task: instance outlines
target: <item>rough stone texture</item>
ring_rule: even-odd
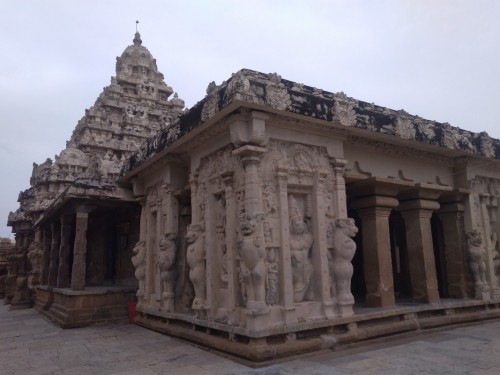
[[[500,360],[498,356],[500,341],[500,323],[494,322],[473,325],[430,334],[416,335],[391,341],[384,340],[361,348],[339,351],[337,346],[332,350],[324,350],[316,354],[298,355],[288,361],[266,363],[264,368],[247,367],[250,364],[217,355],[215,351],[206,351],[171,337],[133,325],[113,324],[103,324],[83,329],[70,330],[57,327],[31,310],[7,311],[6,306],[0,305],[0,353],[1,373],[6,375],[75,374],[161,374],[240,375],[339,374],[343,375],[356,374],[364,375],[381,374],[391,375],[408,374],[466,374],[495,375],[500,372]]]
[[[184,135],[196,128],[232,103],[243,102],[252,105],[264,106],[270,110],[284,111],[326,121],[345,128],[357,128],[406,140],[418,142],[487,157],[500,158],[500,141],[492,138],[485,132],[475,133],[454,127],[447,123],[440,123],[409,114],[403,110],[394,110],[361,101],[348,97],[342,92],[336,94],[284,79],[275,73],[267,74],[243,68],[219,86],[213,85],[207,92],[207,96],[182,116],[172,129],[167,129],[150,139],[124,164],[122,172],[128,172]]]
[[[55,160],[34,166],[31,187],[19,195],[20,208],[8,217],[16,236],[16,251],[9,257],[8,296],[19,307],[31,302],[29,296],[38,290],[35,306],[64,327],[78,326],[123,314],[130,287],[136,292],[139,324],[258,361],[419,329],[498,317],[500,263],[499,256],[500,141],[421,118],[282,79],[279,75],[242,70],[220,85],[209,84],[206,97],[187,112],[179,98],[167,99],[174,91],[164,83],[153,58],[136,33],[133,44],[117,59],[116,75],[77,125],[67,146]],[[409,310],[402,307],[409,301],[421,303]],[[467,247],[463,233],[475,234]],[[106,289],[105,285],[119,286],[119,293]],[[448,304],[441,301],[448,296],[459,299]]]
[[[14,245],[9,238],[0,238],[0,298],[5,298],[6,286],[6,281],[8,273],[8,258],[10,253],[14,251]]]

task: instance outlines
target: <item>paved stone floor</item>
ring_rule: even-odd
[[[120,324],[107,324],[79,329],[62,330],[37,313],[34,309],[11,311],[0,301],[0,374],[30,375],[35,374],[142,374],[189,375],[229,374],[248,375],[252,374],[269,375],[310,374],[355,374],[359,375],[378,374],[475,374],[500,375],[500,321],[458,328],[350,350],[338,352],[327,351],[306,355],[258,369],[253,369],[244,365],[161,334],[134,325]]]

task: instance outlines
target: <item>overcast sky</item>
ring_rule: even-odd
[[[2,176],[0,200],[0,237],[13,236],[6,224],[8,212],[17,210],[18,192],[28,188],[33,162],[40,163],[61,151],[85,109],[90,107],[115,73],[115,60],[132,41],[137,19],[143,43],[157,60],[157,64],[166,81],[190,107],[203,98],[209,81],[221,82],[243,67],[267,73],[276,72],[287,79],[333,92],[343,91],[351,97],[394,109],[404,109],[409,113],[474,131],[487,131],[492,137],[500,138],[499,104],[500,100],[500,1],[492,0],[322,0],[229,0],[225,1],[73,0],[0,0],[1,28],[3,48],[0,59],[0,172]]]

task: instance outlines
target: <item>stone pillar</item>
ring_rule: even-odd
[[[226,227],[225,229],[227,270],[228,276],[228,291],[227,306],[230,311],[233,311],[236,306],[237,296],[238,274],[236,262],[238,255],[235,251],[236,236],[236,232],[234,229],[238,219],[237,216],[237,205],[233,188],[233,172],[226,172],[222,174],[225,187],[226,219]]]
[[[438,202],[424,199],[414,199],[400,203],[399,208],[405,222],[407,248],[410,267],[410,276],[413,299],[419,302],[435,303],[439,302],[439,296],[432,237],[431,225],[430,221],[433,211],[439,209],[440,206]]]
[[[389,223],[389,216],[392,209],[398,206],[399,202],[395,198],[377,195],[373,195],[355,200],[351,203],[351,207],[357,211],[362,221],[364,273],[366,288],[366,305],[370,307],[386,307],[395,305],[391,250]]]
[[[249,316],[254,316],[270,313],[266,301],[266,294],[265,283],[266,277],[265,254],[265,246],[263,238],[263,220],[264,216],[263,211],[262,192],[259,177],[260,156],[265,150],[264,148],[250,145],[246,145],[234,151],[234,154],[239,155],[245,172],[245,184],[244,188],[245,196],[244,202],[245,214],[241,222],[242,236],[239,247],[242,271],[248,274],[245,281],[247,293],[246,311]],[[247,320],[250,329],[254,329],[255,322]]]
[[[442,204],[437,213],[442,223],[444,244],[443,249],[445,254],[447,279],[447,288],[449,297],[462,299],[467,297],[467,283],[466,274],[467,266],[466,243],[464,223],[464,204],[457,202]]]
[[[290,238],[289,214],[288,201],[288,193],[287,189],[288,181],[288,173],[285,171],[278,171],[278,196],[281,227],[281,250],[279,253],[279,262],[281,269],[281,278],[280,282],[281,286],[280,294],[283,302],[284,312],[284,319],[286,324],[296,323],[297,319],[294,305],[293,294],[292,271],[291,261]]]
[[[71,248],[71,233],[73,225],[72,217],[68,215],[62,217],[61,224],[61,238],[59,250],[59,254],[58,273],[56,286],[59,288],[66,288],[70,286],[69,273],[69,259]]]
[[[43,249],[42,261],[41,272],[41,285],[47,285],[49,276],[50,258],[51,246],[52,236],[50,228],[44,228],[43,231],[42,249]]]
[[[326,174],[322,173],[316,173],[314,180],[314,186],[312,200],[313,211],[315,214],[315,218],[313,221],[313,235],[315,239],[313,243],[312,254],[312,260],[315,272],[314,278],[320,292],[320,296],[323,306],[323,311],[326,317],[330,319],[334,318],[335,316],[331,290],[329,264],[328,257],[327,230],[329,222],[326,219],[326,212],[327,206],[325,203],[325,185]]]
[[[58,274],[59,252],[61,231],[59,222],[53,222],[51,225],[51,241],[50,258],[50,262],[48,276],[48,286],[56,286],[57,282]]]
[[[344,175],[345,169],[347,162],[345,159],[331,158],[330,163],[333,167],[335,179],[334,182],[334,189],[333,189],[337,211],[338,218],[347,218],[346,190]]]
[[[88,214],[87,212],[76,212],[76,229],[74,245],[74,254],[71,279],[71,289],[76,290],[84,290],[86,282],[86,264],[87,242]]]

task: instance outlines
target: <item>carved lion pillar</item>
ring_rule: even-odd
[[[351,203],[351,207],[357,211],[362,221],[363,235],[363,247],[364,273],[366,288],[366,305],[370,307],[386,307],[395,305],[391,250],[389,224],[389,216],[393,208],[397,207],[399,203],[395,198],[377,195],[373,195],[355,200]]]
[[[61,231],[61,226],[59,222],[52,222],[51,227],[51,238],[50,261],[48,277],[48,286],[56,286],[57,282],[58,274],[59,252]]]
[[[413,199],[402,202],[397,209],[401,212],[405,222],[407,248],[410,267],[410,276],[413,298],[415,301],[431,303],[439,302],[439,296],[432,235],[430,219],[434,210],[438,210],[440,206],[438,202],[424,199]]]
[[[76,225],[74,245],[74,254],[71,279],[71,290],[84,290],[86,282],[86,265],[87,243],[88,215],[89,216],[88,212],[76,212]]]
[[[250,145],[246,145],[234,151],[234,154],[239,155],[245,172],[245,198],[244,203],[245,213],[244,217],[240,219],[242,237],[239,241],[239,249],[241,261],[241,275],[246,288],[247,296],[247,303],[246,301],[247,312],[254,315],[268,313],[269,311],[266,302],[266,294],[265,283],[266,279],[265,252],[265,246],[263,236],[263,227],[262,220],[264,215],[263,210],[262,193],[259,178],[260,155],[266,150],[264,148]]]
[[[71,234],[74,223],[72,216],[66,215],[62,216],[61,225],[61,240],[59,250],[58,275],[56,284],[58,288],[66,288],[70,286],[69,273],[69,259],[71,248]]]

